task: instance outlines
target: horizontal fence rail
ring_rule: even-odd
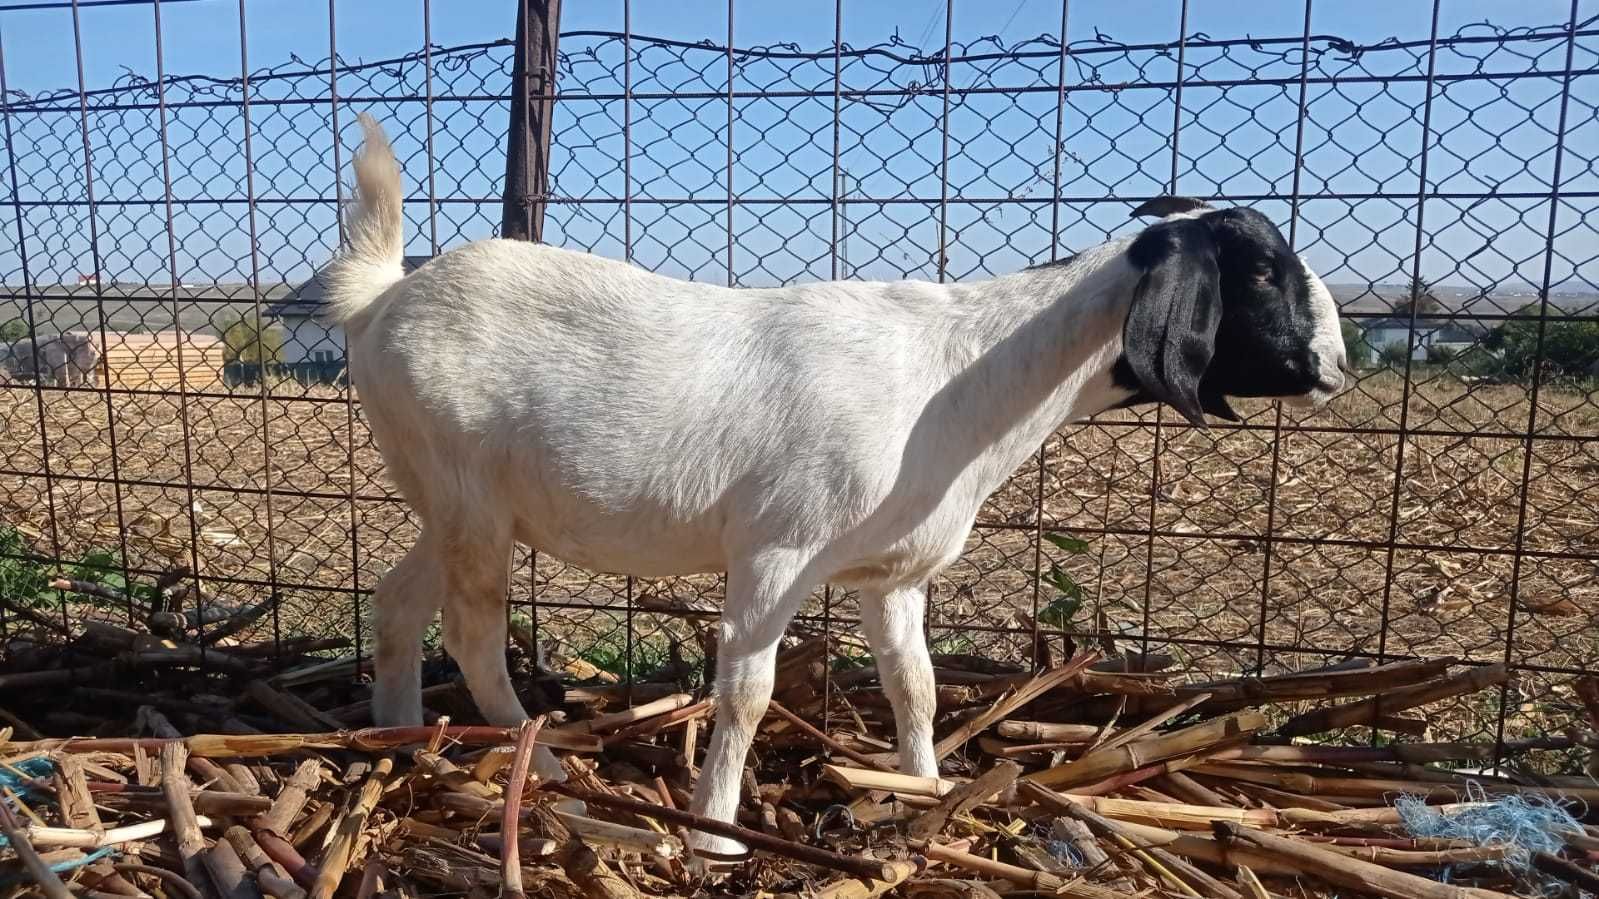
[[[1517,677],[1490,702],[1447,701],[1428,713],[1436,734],[1458,740],[1556,732],[1581,719],[1572,684],[1599,661],[1599,20],[1568,19],[1438,29],[1365,44],[1310,29],[1242,38],[1192,33],[1168,43],[1123,44],[1062,12],[1060,31],[1011,44],[993,36],[945,43],[745,47],[585,29],[560,35],[545,239],[683,278],[749,287],[831,278],[965,280],[1003,274],[1132,232],[1137,203],[1170,192],[1258,208],[1273,218],[1336,293],[1358,381],[1323,411],[1240,402],[1245,421],[1196,430],[1157,410],[1115,412],[1061,430],[984,506],[964,557],[930,588],[929,636],[935,651],[1028,660],[1097,640],[1168,656],[1196,675],[1309,669],[1352,658],[1439,656],[1510,665]],[[43,585],[57,571],[130,587],[185,569],[210,602],[243,606],[278,597],[258,637],[349,637],[353,653],[369,650],[363,600],[417,533],[387,477],[347,381],[342,336],[319,320],[322,267],[339,246],[338,205],[359,111],[373,112],[391,133],[405,173],[409,265],[497,230],[513,61],[509,41],[438,47],[371,62],[338,57],[330,5],[328,59],[253,67],[241,24],[239,77],[188,76],[157,67],[93,89],[83,83],[81,19],[111,7],[173,4],[85,2],[0,6],[0,53],[12,46],[12,10],[71,12],[79,83],[31,95],[9,87],[1,54],[5,239],[0,237],[0,633],[10,645],[44,617],[136,617],[133,601],[91,604]],[[700,656],[695,631],[716,614],[719,576],[648,581],[592,574],[519,548],[510,604],[518,634],[636,680],[665,676]],[[798,627],[856,630],[853,595],[826,589],[803,609]]]

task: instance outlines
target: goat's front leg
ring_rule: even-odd
[[[742,571],[730,571],[716,654],[716,717],[691,807],[695,813],[729,823],[735,820],[744,766],[753,736],[767,710],[773,687],[776,653],[781,635],[810,585],[800,582],[798,561],[786,556],[764,559]],[[696,832],[693,847],[720,854],[738,854],[745,850],[737,841]]]
[[[879,678],[892,706],[896,723],[900,768],[903,773],[925,777],[937,776],[937,761],[934,754],[933,730],[936,702],[934,675],[923,631],[926,597],[921,589],[900,589],[887,592],[862,591],[860,598],[862,624],[869,646],[875,657]]]

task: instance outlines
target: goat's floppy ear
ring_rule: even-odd
[[[1153,399],[1169,404],[1195,425],[1205,428],[1204,411],[1231,411],[1222,397],[1201,397],[1200,383],[1215,351],[1216,334],[1222,316],[1217,248],[1208,228],[1198,221],[1182,220],[1151,225],[1128,248],[1129,261],[1141,272],[1124,327],[1122,351],[1141,388]]]
[[[1243,419],[1230,405],[1224,394],[1214,391],[1202,391],[1201,396],[1201,406],[1203,411],[1211,415],[1228,421],[1237,422]]]
[[[1147,216],[1163,218],[1171,215],[1212,208],[1205,202],[1196,198],[1169,196],[1160,196],[1146,201],[1133,210],[1131,217],[1136,218]]]

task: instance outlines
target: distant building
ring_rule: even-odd
[[[307,280],[294,288],[288,298],[267,308],[267,314],[279,322],[284,335],[280,361],[288,366],[312,364],[327,366],[342,364],[346,358],[343,330],[323,320],[321,315],[326,305],[327,284],[320,269]],[[429,256],[406,256],[403,269],[408,273],[428,261]]]
[[[1411,345],[1411,359],[1424,362],[1431,355],[1438,352],[1460,353],[1478,344],[1478,336],[1466,327],[1452,322],[1422,319],[1414,322],[1414,338],[1412,339],[1412,323],[1409,316],[1388,316],[1384,317],[1358,320],[1365,341],[1371,348],[1374,356],[1380,356],[1386,347]]]
[[[80,287],[89,286],[91,287],[98,286],[100,279],[98,273],[91,273],[87,274],[79,274],[77,277],[77,285]]]

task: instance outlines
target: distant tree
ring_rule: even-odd
[[[1344,320],[1341,324],[1342,335],[1345,346],[1347,359],[1351,367],[1357,370],[1366,368],[1370,366],[1372,357],[1372,347],[1365,341],[1362,331],[1353,321]]]
[[[1432,285],[1419,276],[1412,279],[1405,298],[1394,301],[1391,305],[1391,311],[1397,316],[1410,317],[1413,313],[1419,316],[1434,314],[1442,311],[1442,303],[1432,291]]]
[[[1599,322],[1587,321],[1578,322],[1547,320],[1543,323],[1543,335],[1541,349],[1539,345],[1539,326],[1540,304],[1532,302],[1515,313],[1529,318],[1508,320],[1489,334],[1485,344],[1498,353],[1504,375],[1517,379],[1528,379],[1540,364],[1546,376],[1580,378],[1593,376],[1599,363]]]
[[[281,330],[270,325],[257,329],[255,316],[246,317],[241,314],[224,328],[222,336],[225,347],[224,358],[226,363],[269,364],[281,362],[284,339]]]
[[[29,337],[29,329],[25,321],[19,318],[13,318],[0,325],[0,342],[10,343]]]

